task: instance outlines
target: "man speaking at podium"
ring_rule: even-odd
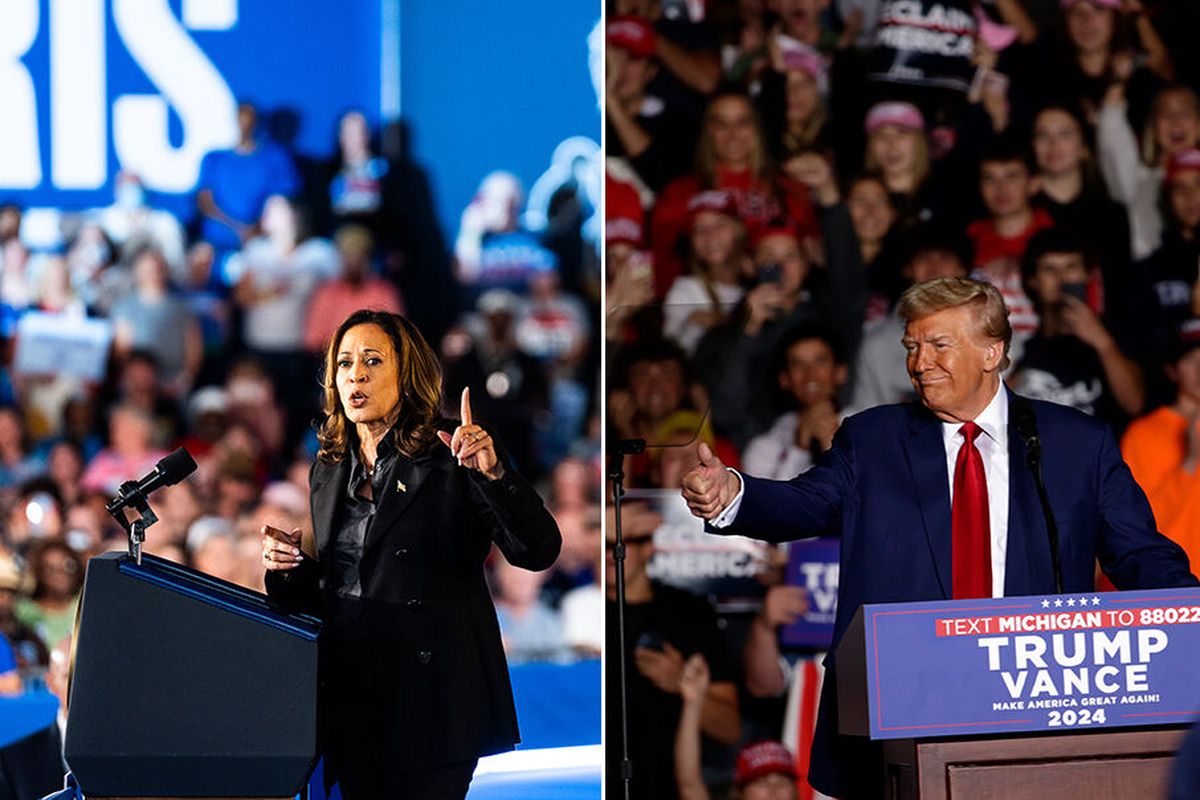
[[[1001,386],[1012,334],[1004,301],[994,286],[962,278],[942,278],[910,287],[896,309],[905,324],[906,365],[920,402],[878,407],[846,419],[818,466],[787,482],[741,476],[700,445],[700,464],[683,477],[683,494],[693,513],[709,522],[711,530],[777,542],[817,535],[840,535],[841,580],[833,643],[834,652],[860,604],[1056,593],[1056,573],[1050,530],[1026,453],[1040,441],[1045,492],[1057,530],[1057,558],[1062,592],[1093,591],[1095,560],[1119,589],[1142,589],[1197,585],[1183,550],[1158,532],[1148,501],[1121,458],[1114,437],[1104,424],[1068,407],[1021,398]],[[821,792],[843,798],[878,796],[882,792],[879,752],[867,739],[838,736],[835,663],[829,657],[811,760],[810,783]]]

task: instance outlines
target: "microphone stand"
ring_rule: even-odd
[[[1015,406],[1013,417],[1018,433],[1024,441],[1027,451],[1027,464],[1033,475],[1046,525],[1055,584],[1055,594],[1063,594],[1062,572],[1059,554],[1059,533],[1045,485],[1042,472],[1042,448],[1033,409],[1023,398],[1014,395],[1013,400]]]
[[[142,546],[145,540],[146,529],[158,521],[158,517],[149,506],[146,496],[139,490],[137,481],[128,481],[121,485],[117,500],[111,501],[107,506],[107,511],[121,526],[126,531],[129,538],[129,558],[135,561],[139,567],[142,563]],[[139,513],[138,518],[131,521],[124,515],[125,507],[131,507]]]
[[[1041,465],[1041,444],[1035,435],[1028,444],[1027,461],[1030,469],[1033,473],[1047,528],[1048,539],[1054,575],[1056,594],[1063,594],[1062,570],[1059,555],[1059,538],[1057,526],[1049,501],[1042,474]]]
[[[623,460],[626,455],[636,455],[645,452],[646,444],[645,439],[617,439],[610,448],[608,477],[612,481],[615,538],[614,557],[616,589],[617,631],[622,741],[621,775],[625,800],[630,798],[632,775],[632,764],[629,754],[628,723],[629,710],[626,662],[625,621],[626,602],[625,593],[625,549],[622,530],[622,499],[625,493],[624,482]]]

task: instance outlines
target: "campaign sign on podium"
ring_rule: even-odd
[[[861,606],[839,649],[839,700],[844,732],[862,733],[880,739],[1014,732],[1086,731],[1091,729],[1194,722],[1200,712],[1200,683],[1195,676],[1200,657],[1200,589],[1164,590],[998,598],[974,600],[870,605]]]

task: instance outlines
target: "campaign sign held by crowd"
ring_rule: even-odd
[[[651,577],[660,582],[712,599],[720,612],[734,612],[757,608],[764,589],[759,577],[769,569],[769,544],[740,536],[720,536],[704,532],[704,521],[690,514],[678,490],[629,490],[626,495],[630,500],[647,502],[649,508],[661,515],[662,523],[654,533],[654,554],[648,568]]]
[[[838,539],[826,537],[793,542],[788,544],[788,562],[785,581],[788,585],[805,588],[808,608],[794,623],[784,626],[780,632],[781,643],[786,646],[827,648],[832,640],[840,572]]]
[[[870,737],[878,739],[1008,732],[1048,732],[1193,722],[1200,713],[1200,684],[1195,679],[1195,666],[1200,656],[1200,589],[1167,590],[1039,596],[862,606],[845,640],[864,645]]]
[[[975,47],[977,24],[970,0],[884,0],[880,7],[879,25],[872,57],[871,78],[880,81],[928,86],[967,92],[975,70],[971,57]]]

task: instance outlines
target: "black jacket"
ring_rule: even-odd
[[[35,800],[63,788],[66,769],[62,756],[62,743],[58,727],[55,723],[1,749],[0,754],[0,800]]]
[[[365,638],[349,642],[323,632],[320,663],[324,749],[345,745],[347,736],[372,749],[393,769],[414,769],[470,760],[482,755],[510,750],[519,739],[512,693],[496,615],[482,567],[493,541],[511,564],[536,571],[552,566],[562,545],[558,528],[537,494],[510,465],[496,482],[458,465],[444,445],[437,441],[426,455],[411,460],[399,455],[393,462],[365,540],[361,563],[362,604],[358,619]],[[267,572],[266,585],[269,596],[291,610],[308,611],[328,620],[331,604],[334,524],[347,490],[350,460],[335,464],[315,463],[309,476],[317,558],[287,573]]]

